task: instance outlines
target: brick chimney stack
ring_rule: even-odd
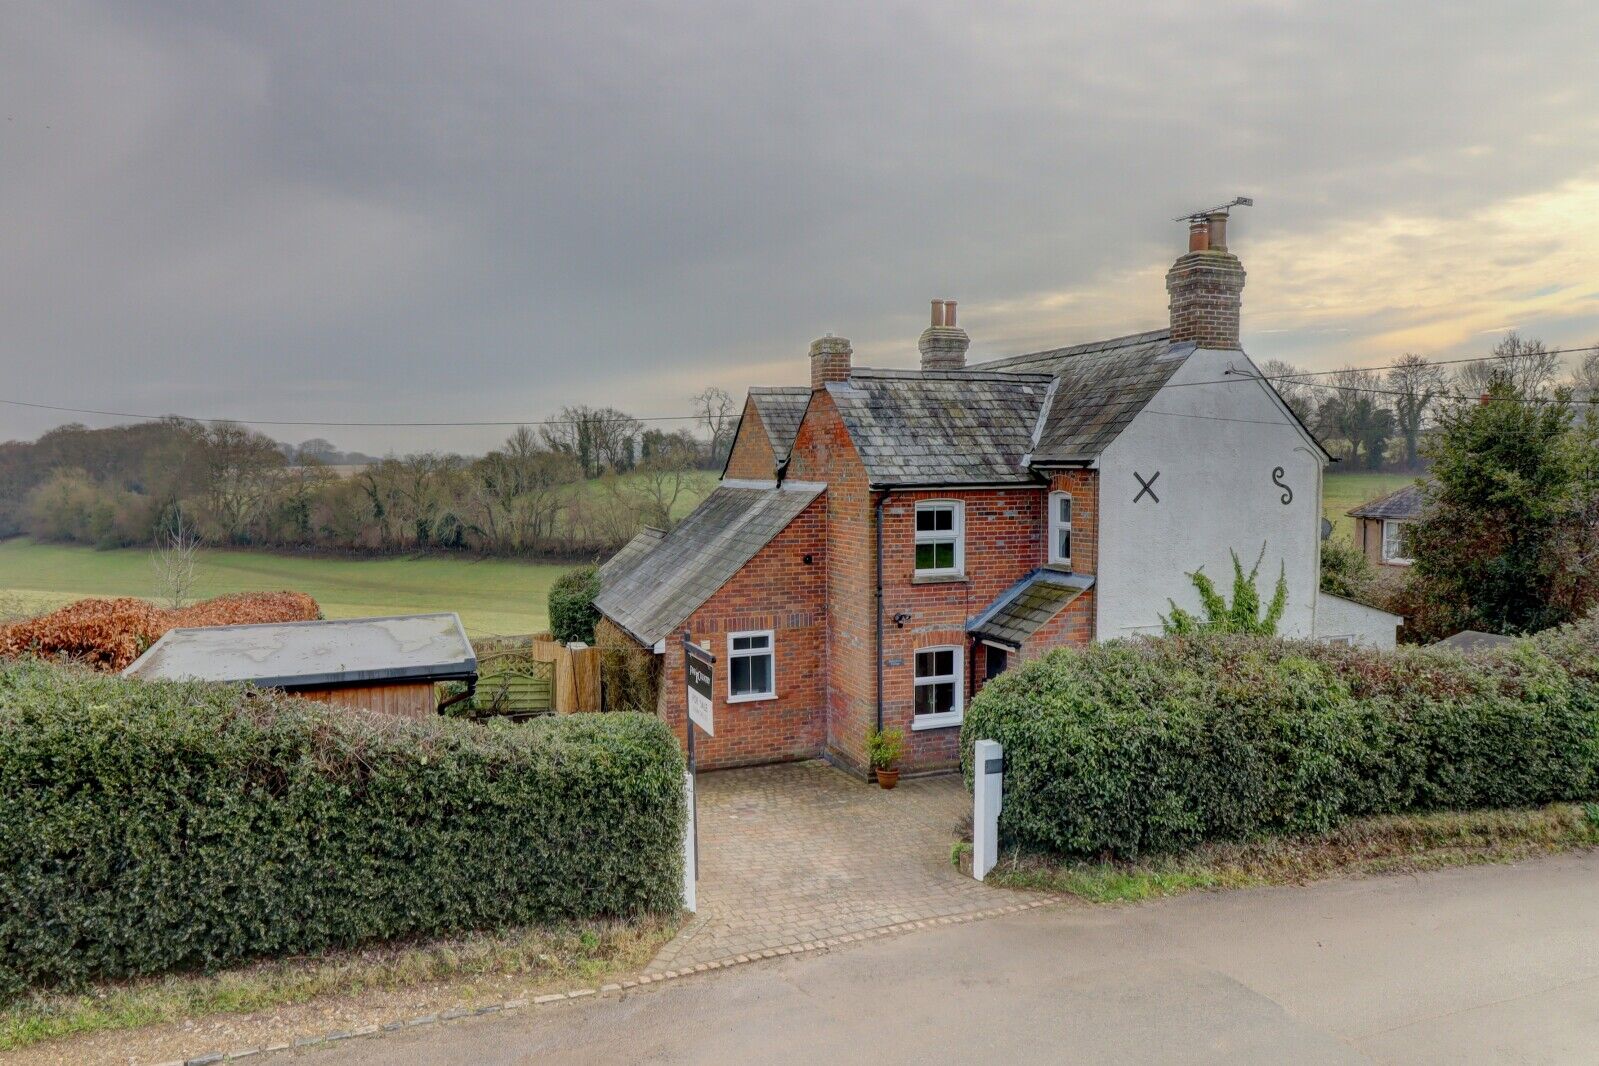
[[[829,382],[841,382],[848,379],[851,368],[852,347],[849,340],[829,334],[812,342],[810,349],[811,387],[813,391],[822,388]]]
[[[921,369],[925,370],[963,370],[970,339],[966,332],[957,326],[956,301],[935,299],[931,303],[931,325],[920,335]]]
[[[1173,344],[1192,342],[1206,349],[1239,349],[1241,294],[1246,275],[1237,257],[1227,250],[1228,211],[1215,211],[1190,218],[1188,251],[1176,260],[1168,272],[1166,282],[1170,300],[1171,340]]]

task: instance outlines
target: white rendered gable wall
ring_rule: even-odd
[[[1313,633],[1319,569],[1322,458],[1264,383],[1225,373],[1229,365],[1249,374],[1260,373],[1240,351],[1198,350],[1100,456],[1099,556],[1096,586],[1098,639],[1158,632],[1170,601],[1197,613],[1199,598],[1187,574],[1200,566],[1230,598],[1232,571],[1229,549],[1236,551],[1247,570],[1266,545],[1258,585],[1263,603],[1269,602],[1282,565],[1288,584],[1288,605],[1278,633],[1305,638]],[[1152,487],[1140,500],[1140,477]]]

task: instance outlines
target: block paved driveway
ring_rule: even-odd
[[[958,774],[906,780],[889,792],[853,778],[820,761],[706,773],[699,774],[700,867],[698,915],[657,956],[649,969],[664,971],[921,920],[970,915],[1037,898],[982,885],[950,864],[951,847],[963,830],[971,802]]]

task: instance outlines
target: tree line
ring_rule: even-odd
[[[1452,368],[1408,352],[1386,371],[1347,367],[1330,375],[1310,377],[1297,367],[1279,360],[1266,361],[1261,368],[1290,408],[1349,469],[1418,469],[1424,461],[1422,442],[1453,401],[1478,398],[1500,379],[1519,394],[1540,399],[1551,398],[1559,388],[1567,388],[1575,399],[1599,398],[1599,352],[1589,352],[1563,380],[1560,356],[1541,341],[1524,339],[1513,331],[1504,336],[1487,358]]]
[[[704,470],[718,470],[731,443],[737,413],[728,394],[713,387],[696,396],[695,429],[660,430],[614,408],[568,407],[544,423],[516,428],[500,446],[478,457],[431,451],[377,458],[342,452],[321,437],[291,446],[236,423],[173,418],[101,429],[66,424],[31,442],[0,443],[0,536],[26,534],[42,539],[114,547],[155,544],[184,527],[215,545],[395,552],[455,550],[500,554],[594,554],[614,549],[645,525],[669,527]]]

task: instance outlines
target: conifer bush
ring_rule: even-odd
[[[970,782],[972,743],[995,739],[1005,748],[1005,793],[999,829],[1006,843],[1063,854],[1127,858],[1260,834],[1323,832],[1349,817],[1408,811],[1516,807],[1599,796],[1599,619],[1591,618],[1483,656],[1411,647],[1390,652],[1253,636],[1205,634],[1134,640],[1059,651],[999,676],[969,703],[963,726],[964,764]]]
[[[681,893],[682,763],[675,740],[660,721],[633,714],[565,716],[518,725],[404,720],[220,685],[137,682],[26,661],[0,667],[0,963],[0,999],[28,987],[223,965],[254,957],[305,953],[387,939],[509,927],[549,920],[676,911]]]

